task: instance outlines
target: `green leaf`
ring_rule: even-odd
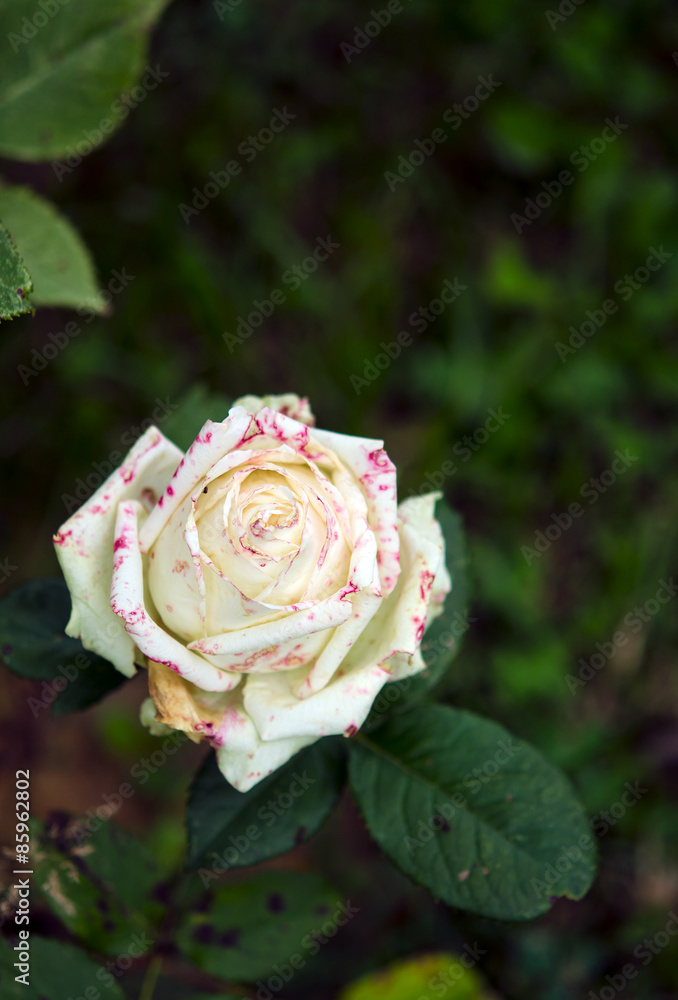
[[[68,588],[63,580],[54,578],[29,581],[10,591],[0,602],[0,643],[4,662],[11,670],[21,676],[36,679],[51,679],[56,673],[59,665],[73,660],[82,647],[80,640],[66,636],[64,630],[70,614],[71,602]]]
[[[0,601],[0,652],[5,665],[19,676],[44,681],[40,698],[29,699],[29,704],[35,716],[51,702],[54,715],[86,708],[127,679],[106,660],[84,649],[80,640],[66,636],[65,629],[70,614],[71,600],[65,581],[58,579],[44,579],[27,582],[14,589]]]
[[[319,829],[335,804],[345,782],[345,757],[343,751],[343,738],[324,738],[299,753],[286,764],[244,794],[231,787],[218,769],[215,756],[210,755],[197,775],[191,788],[187,810],[188,852],[187,864],[191,867],[214,867],[218,861],[225,869],[256,864],[284,853],[306,840]]]
[[[62,306],[87,309],[100,313],[106,312],[106,304],[98,291],[95,272],[88,251],[79,235],[70,222],[49,203],[26,187],[0,186],[0,217],[20,251],[33,279],[34,288],[32,302],[35,306]]]
[[[471,713],[442,706],[421,706],[404,715],[396,715],[370,736],[350,740],[349,782],[372,834],[384,852],[408,875],[454,907],[503,920],[528,920],[548,910],[553,897],[581,898],[589,887],[595,872],[595,842],[581,806],[566,778],[533,748],[515,739],[504,728]]]
[[[135,951],[142,953],[150,948],[149,928],[162,914],[162,906],[153,899],[153,893],[161,880],[161,873],[151,853],[142,842],[109,821],[70,818],[60,815],[48,821],[44,830],[36,821],[32,820],[31,858],[36,888],[46,904],[74,935],[90,948],[111,955],[128,953],[132,937],[136,935]],[[89,833],[88,822],[93,826],[99,821],[98,828]],[[116,792],[110,804],[115,806],[115,796],[121,797]]]
[[[180,926],[177,936],[178,947],[193,963],[214,975],[233,980],[254,981],[270,972],[276,963],[293,963],[292,968],[302,968],[318,949],[318,942],[313,936],[314,930],[320,933],[323,924],[333,920],[335,928],[352,914],[350,901],[342,902],[335,891],[315,875],[297,872],[277,872],[267,871],[249,881],[219,889],[209,899],[207,909],[190,913]]]
[[[99,975],[101,967],[78,948],[67,942],[45,939],[31,931],[29,948],[30,958],[30,972],[27,985],[14,980],[19,971],[14,966],[17,954],[13,949],[18,940],[14,938],[0,938],[0,993],[4,1000],[67,1000],[84,996],[86,991],[102,981]],[[106,1000],[125,1000],[125,996],[116,981],[112,979],[106,990]]]
[[[122,95],[128,93],[141,74],[146,56],[146,35],[168,0],[111,0],[103,4],[80,0],[69,0],[68,5],[56,1],[54,12],[27,7],[25,0],[5,0],[0,9],[0,34],[13,51],[0,61],[0,155],[30,161],[67,157],[75,164],[120,125],[130,112],[130,105],[121,101]],[[34,25],[36,10],[48,17],[47,23]],[[62,169],[70,173],[70,163]]]
[[[484,983],[475,971],[468,967],[468,956],[464,965],[460,961],[461,957],[450,953],[436,953],[423,955],[396,962],[383,969],[363,977],[343,990],[339,995],[338,1000],[393,1000],[416,1000],[430,996],[432,990],[434,996],[444,996],[450,989],[454,990],[454,1000],[493,1000],[495,995],[486,990]]]
[[[125,682],[127,678],[108,661],[91,653],[83,648],[81,666],[77,675],[72,675],[72,679],[66,678],[67,682],[57,694],[52,704],[52,714],[56,717],[85,709],[96,703]]]
[[[226,418],[231,405],[224,395],[210,392],[202,383],[192,387],[180,401],[177,410],[170,415],[163,425],[163,434],[184,451],[192,444],[207,420],[218,422]]]
[[[442,499],[436,505],[436,516],[440,523],[445,540],[447,566],[452,582],[452,589],[445,602],[444,610],[426,631],[422,644],[422,654],[427,665],[422,674],[386,685],[378,697],[363,727],[367,733],[387,718],[393,709],[397,711],[408,709],[412,702],[419,701],[428,695],[444,676],[458,652],[468,625],[468,608],[469,592],[467,576],[467,558],[463,525],[460,516]]]
[[[0,320],[12,318],[19,315],[32,312],[32,308],[25,298],[31,293],[33,286],[31,278],[27,269],[9,234],[0,222]]]

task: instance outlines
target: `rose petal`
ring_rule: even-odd
[[[264,778],[283,765],[300,750],[315,741],[316,737],[293,736],[288,738],[264,741],[260,737],[254,725],[245,712],[234,710],[233,715],[229,720],[227,745],[217,748],[216,755],[218,766],[227,781],[240,792],[246,792]]]
[[[312,607],[294,611],[268,623],[252,625],[248,628],[236,628],[219,635],[209,636],[190,643],[188,648],[197,650],[208,656],[257,651],[289,640],[307,636],[338,626],[348,619],[352,613],[352,602],[345,598],[345,593],[320,602]]]
[[[401,520],[410,525],[423,537],[438,547],[444,554],[445,544],[441,527],[435,516],[435,505],[437,500],[442,498],[443,494],[438,491],[424,496],[408,498],[399,505],[398,515]],[[445,558],[441,558],[431,586],[430,597],[426,627],[442,612],[445,598],[452,588],[453,583],[449,574]]]
[[[191,501],[188,497],[169,520],[150,551],[147,566],[147,583],[151,599],[164,625],[180,638],[189,642],[205,634],[204,622],[200,614],[201,593],[192,556],[184,537],[184,524],[190,511]]]
[[[251,418],[242,407],[233,407],[224,422],[216,423],[208,420],[180,463],[174,475],[144,524],[140,537],[141,551],[147,553],[172,515],[185,499],[198,485],[211,468],[222,456],[238,447],[251,424]]]
[[[309,400],[305,397],[300,397],[292,392],[279,395],[269,395],[262,397],[251,395],[241,397],[235,401],[234,405],[242,406],[249,414],[253,415],[263,408],[266,407],[284,414],[304,424],[311,426],[315,425],[315,418],[310,408]]]
[[[444,558],[442,538],[434,542],[421,528],[428,511],[433,511],[430,497],[412,498],[414,511],[410,510],[411,522],[399,520],[401,571],[396,588],[383,603],[348,653],[343,665],[348,670],[374,663],[386,663],[397,653],[412,657],[419,650],[426,625],[432,583]]]
[[[349,587],[353,588],[352,601],[353,611],[350,619],[335,629],[328,643],[305,678],[293,685],[294,694],[301,699],[313,696],[327,684],[351,647],[357,640],[382,603],[377,558],[377,546],[374,534],[363,520],[361,531],[356,524],[355,532],[359,536],[354,548],[349,577]]]
[[[240,675],[227,673],[210,664],[167,633],[151,616],[145,605],[143,561],[138,538],[138,520],[144,509],[135,501],[128,501],[120,504],[115,528],[116,548],[110,599],[112,609],[124,620],[126,629],[140,651],[153,661],[164,664],[181,676],[207,691],[228,691],[239,683]]]
[[[397,525],[397,502],[396,469],[383,448],[383,442],[314,429],[311,439],[334,452],[354,474],[361,484],[367,503],[369,523],[377,538],[379,555],[379,564],[382,593],[386,597],[394,590],[399,574],[399,543]]]
[[[294,673],[248,674],[243,693],[244,706],[265,741],[303,736],[317,738],[325,735],[340,734],[353,735],[366,719],[376,695],[390,677],[389,669],[375,664],[342,674],[339,670],[332,681],[311,697],[300,701],[292,691],[299,679]]]
[[[120,620],[112,611],[109,604],[113,556],[114,530],[118,504],[123,500],[160,496],[166,487],[182,457],[182,452],[154,427],[150,427],[137,441],[123,463],[61,528],[54,537],[56,552],[71,595],[72,613],[65,634],[81,638],[85,648],[99,653],[111,661],[118,670],[128,676],[134,675],[134,644]]]
[[[208,695],[160,664],[149,662],[149,688],[153,698],[144,712],[144,721],[151,731],[160,734],[166,732],[166,727],[185,732],[190,739],[206,738],[216,749],[217,762],[221,771],[234,788],[244,792],[285,763],[299,750],[313,742],[315,738],[299,737],[264,742],[243,707],[241,690]]]
[[[185,732],[193,742],[199,742],[203,737],[212,738],[217,730],[228,704],[229,693],[223,692],[209,694],[199,689],[163,664],[150,660],[148,666],[148,679],[151,702],[155,709],[154,726],[148,726],[151,730],[155,729],[156,733],[163,733],[165,727]]]

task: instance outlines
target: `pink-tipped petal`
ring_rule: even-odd
[[[96,652],[110,660],[121,673],[131,677],[135,672],[134,644],[121,621],[111,610],[109,601],[113,560],[114,529],[119,502],[131,499],[152,502],[163,493],[182,457],[182,452],[154,427],[150,427],[136,442],[123,463],[61,527],[54,537],[56,552],[72,599],[72,613],[65,632],[71,636],[80,637],[86,649]]]
[[[400,570],[397,519],[397,502],[396,469],[384,450],[382,441],[365,439],[314,429],[310,438],[333,452],[352,472],[360,483],[367,503],[369,523],[377,538],[379,567],[382,593],[386,598],[396,586]]]
[[[145,523],[140,534],[141,551],[147,553],[170,518],[220,458],[240,445],[251,425],[251,418],[242,407],[233,407],[224,422],[216,423],[208,420],[187,452]]]
[[[128,501],[119,505],[115,531],[116,551],[110,597],[111,609],[123,620],[126,631],[140,651],[150,660],[164,665],[186,680],[206,691],[229,691],[239,683],[240,676],[219,670],[163,630],[150,614],[145,602],[143,557],[139,547],[138,521],[144,510],[138,502]]]

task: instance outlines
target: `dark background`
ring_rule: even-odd
[[[295,996],[330,996],[338,985],[396,956],[478,940],[487,951],[478,967],[501,997],[556,1000],[594,996],[630,960],[642,971],[623,990],[624,997],[676,997],[678,970],[674,940],[645,967],[632,951],[664,928],[678,902],[678,692],[675,597],[638,627],[623,618],[653,597],[676,568],[678,406],[676,109],[678,29],[674,5],[646,0],[586,1],[558,22],[539,3],[411,1],[349,62],[341,47],[372,19],[369,6],[330,0],[240,3],[220,16],[209,3],[176,0],[153,36],[150,62],[170,74],[133,112],[118,133],[59,180],[53,167],[2,163],[4,177],[34,185],[72,219],[95,255],[102,288],[116,271],[135,276],[113,301],[113,314],[90,324],[26,386],[16,370],[75,314],[53,309],[3,325],[1,345],[3,494],[0,558],[8,558],[6,589],[27,577],[57,573],[49,536],[67,516],[66,498],[115,452],[124,452],[161,399],[179,407],[195,383],[230,400],[244,393],[292,391],[309,396],[321,427],[382,438],[399,469],[401,494],[438,482],[467,525],[473,588],[470,631],[443,689],[450,702],[495,717],[567,770],[592,816],[618,804],[628,781],[645,791],[600,837],[601,876],[583,903],[557,903],[551,914],[529,925],[508,927],[448,912],[381,862],[349,801],[316,840],[283,863],[322,868],[362,898],[365,917],[323,953],[314,973],[322,988],[294,983]],[[7,772],[30,764],[37,810],[94,808],[125,779],[132,762],[155,745],[135,721],[144,678],[80,717],[51,721],[26,709],[35,686],[3,674],[0,741]],[[121,809],[118,820],[148,837],[165,860],[180,856],[183,797],[201,749],[180,754]],[[448,136],[393,192],[384,176],[440,126]],[[528,560],[521,549],[578,500],[585,511],[544,553]],[[180,211],[233,158],[243,170],[186,224]],[[341,246],[294,291],[282,276],[329,236]],[[240,345],[223,341],[277,287],[287,299]],[[249,162],[237,148],[285,108],[296,117]],[[442,116],[490,76],[501,85],[454,129]],[[408,318],[438,296],[446,279],[468,287],[431,323],[413,325]],[[609,298],[618,309],[563,360],[557,349]],[[620,629],[627,638],[583,686],[567,682]],[[581,489],[627,450],[635,459],[610,487]],[[657,272],[639,272],[633,294],[613,287],[643,266],[652,249],[671,255]],[[382,371],[375,360],[403,329],[414,341]],[[573,179],[555,199],[544,188],[568,168]],[[509,418],[491,435],[479,430],[499,407]],[[625,126],[609,144],[597,142],[609,118]],[[541,192],[532,222],[514,224]]]

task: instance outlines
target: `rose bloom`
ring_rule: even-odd
[[[244,792],[315,740],[330,734],[352,735],[360,728],[383,684],[415,674],[425,668],[420,649],[425,627],[440,611],[451,584],[445,565],[443,537],[433,511],[438,494],[411,497],[397,506],[395,468],[380,442],[316,429],[307,400],[287,395],[239,399],[222,423],[208,421],[185,455],[154,426],[141,435],[124,462],[54,536],[56,550],[73,601],[67,633],[110,660],[124,675],[133,676],[137,665],[148,669],[150,699],[142,706],[142,719],[155,733],[181,729],[193,740],[207,739],[215,749],[220,770],[234,787]]]

